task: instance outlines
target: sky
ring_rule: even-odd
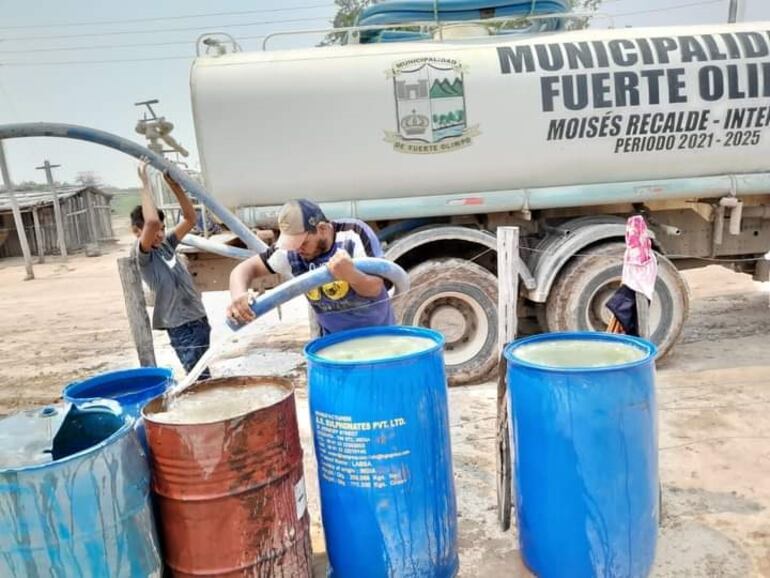
[[[191,152],[187,162],[191,168],[199,168],[189,92],[189,70],[195,55],[195,40],[205,32],[227,32],[236,38],[245,50],[261,49],[260,35],[278,31],[327,28],[336,13],[332,0],[221,0],[215,3],[205,0],[135,0],[131,3],[99,0],[0,0],[0,124],[43,121],[78,124],[101,129],[142,143],[144,139],[133,130],[142,112],[134,102],[157,98],[156,112],[176,124],[173,137]],[[62,166],[53,173],[57,181],[73,181],[79,172],[95,172],[105,183],[124,188],[137,186],[136,163],[128,156],[94,144],[60,139],[27,138],[5,141],[12,181],[46,181],[43,171],[34,169],[46,159]],[[599,28],[718,23],[727,21],[729,0],[604,0],[591,26]],[[769,0],[745,0],[745,20],[770,20]],[[313,46],[320,36],[306,35],[279,42],[278,47]]]

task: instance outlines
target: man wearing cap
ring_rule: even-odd
[[[381,278],[363,273],[354,266],[352,258],[383,256],[379,241],[369,226],[360,220],[352,219],[329,221],[316,203],[305,199],[288,201],[281,209],[278,218],[280,236],[275,246],[239,264],[232,272],[230,278],[230,289],[232,301],[227,310],[227,317],[245,324],[256,317],[250,308],[248,289],[255,278],[274,273],[284,278],[295,277],[326,264],[336,281],[310,291],[306,295],[315,313],[322,335],[344,330],[373,326],[393,325],[395,320],[385,285]]]

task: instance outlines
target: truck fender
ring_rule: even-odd
[[[550,236],[533,251],[533,256],[529,261],[534,270],[533,273],[535,286],[527,291],[527,296],[532,302],[545,303],[555,280],[563,268],[573,256],[590,246],[608,240],[625,240],[625,222],[620,218],[617,222],[605,222],[580,224],[574,228],[567,226],[561,228],[563,234]]]
[[[451,240],[459,240],[479,245],[481,251],[484,247],[496,253],[497,247],[496,235],[488,231],[459,226],[436,226],[426,229],[422,229],[408,235],[397,241],[386,250],[385,257],[397,263],[406,255],[418,248],[438,241]],[[534,279],[522,257],[519,274],[527,289],[534,289]]]
[[[442,240],[460,240],[478,244],[496,251],[496,238],[491,232],[458,226],[436,226],[409,234],[392,244],[386,252],[385,257],[396,262],[408,253],[419,247]]]

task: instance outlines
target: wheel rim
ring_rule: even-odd
[[[622,277],[613,277],[598,285],[589,297],[588,306],[585,310],[584,328],[595,331],[605,331],[610,320],[611,312],[607,307],[607,303],[621,285],[622,281]],[[658,289],[657,285],[649,310],[650,334],[653,334],[660,324],[662,319],[662,307],[660,297],[658,293]]]
[[[469,361],[482,351],[486,340],[489,328],[489,324],[486,313],[481,305],[475,300],[464,294],[456,292],[445,292],[433,296],[419,307],[415,315],[415,319],[418,325],[436,330],[442,333],[446,339],[445,350],[445,363],[449,366],[459,365]]]

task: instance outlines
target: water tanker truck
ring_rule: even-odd
[[[197,140],[206,189],[254,230],[274,228],[278,207],[289,198],[308,197],[318,201],[330,218],[353,217],[365,220],[379,233],[389,258],[408,270],[412,289],[396,301],[399,322],[436,328],[446,335],[446,363],[453,383],[480,380],[495,367],[497,352],[496,230],[503,225],[521,228],[520,329],[524,332],[605,329],[609,314],[604,305],[620,283],[626,217],[642,213],[651,227],[659,262],[659,276],[650,312],[652,338],[664,355],[676,344],[688,314],[688,289],[680,271],[717,262],[767,281],[770,230],[770,23],[640,29],[568,30],[542,24],[510,33],[482,18],[448,24],[423,22],[395,31],[387,6],[425,2],[380,3],[369,9],[343,45],[284,50],[226,51],[196,58],[191,73],[191,92]],[[191,266],[202,286],[224,288],[229,261],[193,254]]]

